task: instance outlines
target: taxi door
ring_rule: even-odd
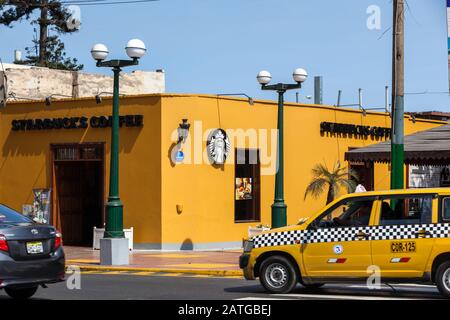
[[[349,199],[344,199],[329,209],[315,220],[311,224],[306,232],[305,240],[300,249],[303,256],[304,269],[306,277],[321,278],[339,278],[343,277],[360,278],[366,278],[368,267],[372,265],[370,236],[371,230],[377,208],[377,202],[375,198],[361,197],[353,197]],[[357,212],[353,213],[349,211],[356,206],[360,206],[364,204],[370,204],[370,208],[368,211],[368,216],[363,223],[356,223],[357,218],[351,216],[359,213]],[[347,215],[346,219],[351,222],[356,222],[352,225],[344,226],[334,224],[333,219],[341,217]]]
[[[392,278],[402,278],[406,277],[419,278],[423,276],[430,255],[435,241],[433,237],[433,223],[437,223],[437,216],[438,200],[435,195],[417,195],[387,196],[381,197],[379,206],[380,210],[376,215],[376,230],[372,238],[372,250],[373,264],[379,267],[381,273],[381,277]]]

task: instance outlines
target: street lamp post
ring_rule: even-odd
[[[126,53],[133,60],[114,60],[104,61],[109,53],[107,47],[102,44],[95,44],[91,51],[92,56],[97,62],[97,67],[105,67],[112,68],[114,77],[112,121],[111,138],[110,172],[109,195],[106,205],[106,226],[104,236],[100,243],[101,254],[101,264],[112,265],[121,265],[128,264],[128,240],[124,237],[123,226],[123,205],[119,196],[119,77],[122,67],[138,65],[140,58],[145,54],[146,50],[145,44],[140,39],[133,39],[128,42],[126,49]]]
[[[258,73],[257,78],[258,82],[262,85],[262,90],[270,90],[278,92],[278,118],[277,127],[278,131],[277,138],[277,168],[275,186],[275,191],[274,202],[271,207],[272,211],[272,228],[279,228],[287,225],[287,206],[284,200],[284,93],[288,90],[299,89],[304,81],[306,81],[308,74],[304,69],[299,68],[294,70],[293,77],[296,84],[288,84],[280,83],[272,85],[268,85],[272,79],[271,74],[267,71],[262,71]]]

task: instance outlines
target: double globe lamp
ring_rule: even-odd
[[[278,92],[278,121],[277,126],[278,130],[277,149],[277,159],[278,159],[276,176],[275,181],[275,198],[271,208],[272,224],[272,228],[277,228],[287,226],[287,206],[284,200],[284,93],[288,90],[297,89],[301,88],[303,82],[305,82],[308,76],[307,71],[301,68],[296,68],[293,73],[293,79],[296,83],[292,84],[278,83],[273,85],[269,85],[272,79],[270,72],[266,71],[262,71],[258,73],[257,78],[262,90],[270,90]]]
[[[108,48],[103,44],[95,44],[91,51],[91,55],[96,61],[97,67],[105,67],[112,68],[114,75],[113,102],[112,119],[111,142],[110,178],[108,202],[106,204],[106,222],[104,238],[100,240],[100,263],[103,265],[125,265],[129,264],[128,240],[125,238],[123,228],[123,205],[119,196],[119,75],[122,67],[133,66],[139,64],[139,59],[143,57],[147,51],[144,42],[138,39],[132,39],[127,44],[125,49],[127,54],[132,60],[121,60],[117,59],[113,60],[105,61],[109,53]]]

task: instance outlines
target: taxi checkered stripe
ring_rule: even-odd
[[[303,237],[301,243],[311,243],[334,242],[344,242],[356,240],[355,235],[360,232],[369,233],[370,231],[370,227],[355,227],[351,228],[333,228],[313,230],[309,230],[303,233]]]
[[[389,240],[410,239],[418,237],[417,233],[422,230],[431,233],[424,238],[445,238],[450,237],[450,224],[419,224],[415,225],[402,225],[363,227],[337,228],[328,228],[313,230],[299,230],[269,233],[256,236],[252,238],[255,248],[312,243],[337,242],[376,240]],[[368,238],[357,239],[355,235],[360,232],[362,232],[368,235]]]

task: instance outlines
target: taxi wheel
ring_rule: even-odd
[[[28,299],[33,296],[36,292],[38,288],[39,287],[23,288],[9,288],[7,287],[3,290],[12,298],[21,300]]]
[[[450,298],[450,261],[446,261],[440,265],[439,266],[436,272],[435,282],[438,288],[442,295],[447,296],[445,297]]]
[[[298,276],[296,271],[292,263],[287,259],[281,256],[273,256],[264,260],[261,265],[259,276],[261,283],[267,291],[278,294],[283,293],[288,293],[292,291],[295,287],[298,281]]]

